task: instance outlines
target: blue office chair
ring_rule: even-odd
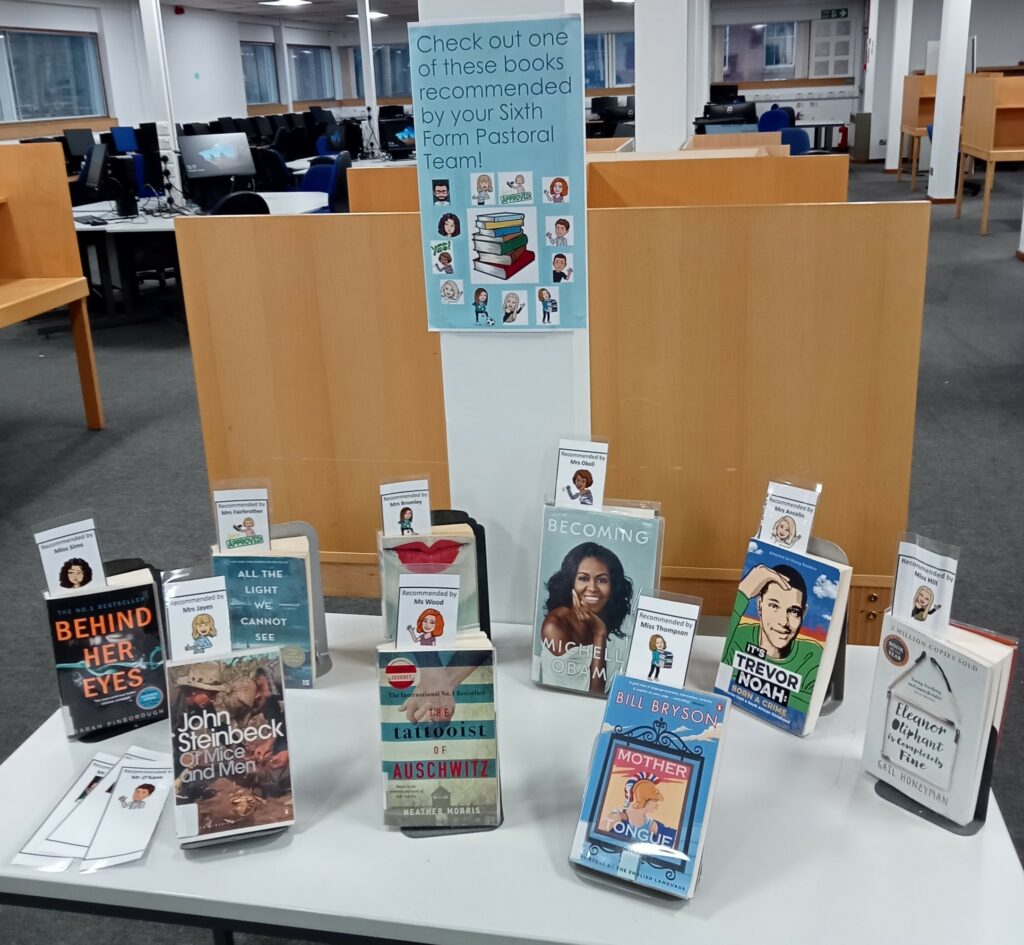
[[[254,148],[252,153],[257,173],[258,190],[277,192],[294,190],[294,176],[288,167],[282,155],[272,148]]]
[[[350,213],[347,177],[347,171],[352,165],[351,155],[346,150],[338,153],[337,158],[331,167],[323,166],[332,172],[327,206],[313,211],[313,213]]]
[[[210,210],[210,215],[269,215],[270,211],[267,203],[261,195],[251,191],[238,191],[226,195],[218,200]]]
[[[330,165],[310,165],[302,179],[299,189],[302,192],[321,192],[325,194],[330,193],[336,170],[336,161]]]
[[[759,117],[758,124],[758,132],[770,132],[779,131],[789,127],[789,116],[786,111],[777,107],[775,107],[770,110],[765,112]]]
[[[782,127],[780,130],[781,136],[781,143],[784,145],[789,145],[791,156],[807,155],[811,150],[810,139],[806,131],[801,128]]]
[[[328,139],[326,135],[320,135],[316,140],[315,146],[317,156],[327,156],[330,152]]]

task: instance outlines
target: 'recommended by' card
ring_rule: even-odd
[[[167,638],[171,659],[217,656],[231,651],[228,597],[225,578],[221,576],[164,584]]]
[[[951,602],[955,585],[959,548],[938,543],[910,533],[903,533],[899,542],[891,609],[892,617],[921,625],[926,630],[939,633],[949,625]]]
[[[813,489],[803,488],[786,482],[770,481],[768,485],[759,532],[756,539],[802,554],[806,552],[811,533],[814,516],[821,489],[820,483]]]
[[[223,552],[241,548],[270,549],[269,500],[268,489],[249,489],[217,490],[213,493],[218,545]]]
[[[425,647],[454,648],[456,644],[460,579],[458,575],[431,574],[400,574],[399,581],[398,628],[395,646],[400,649]]]
[[[383,532],[385,536],[401,536],[429,534],[431,530],[431,512],[428,479],[382,483],[380,487]]]
[[[585,507],[600,511],[603,505],[607,461],[609,444],[605,442],[562,439],[559,444],[554,500],[555,506],[573,508]]]
[[[630,648],[624,674],[634,678],[647,679],[679,689],[684,687],[689,658],[700,610],[700,603],[697,599],[680,600],[640,595],[637,603]]]
[[[106,587],[105,574],[99,549],[94,521],[87,519],[58,526],[36,533],[34,537],[40,554],[49,593],[56,596],[80,589],[98,590]]]

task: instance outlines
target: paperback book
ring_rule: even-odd
[[[85,589],[56,596],[44,593],[65,728],[69,737],[79,737],[124,727],[132,727],[165,718],[167,714],[160,604],[157,586],[149,569],[141,569],[108,577],[107,586],[97,590]]]
[[[962,826],[973,821],[979,804],[979,790],[989,791],[982,774],[1003,718],[1017,641],[999,638],[973,628],[951,624],[939,639],[922,628],[885,614],[866,728],[863,761],[868,773],[900,791],[924,807]]]
[[[268,554],[255,554],[249,549],[229,553],[213,551],[212,560],[214,573],[226,580],[232,650],[243,650],[271,645],[280,647],[286,686],[290,688],[312,688],[316,678],[315,644],[313,634],[309,548],[307,538],[273,539]]]
[[[613,676],[625,666],[633,627],[629,615],[637,595],[655,590],[659,574],[663,519],[655,514],[645,519],[626,511],[606,507],[604,511],[546,506],[543,513],[541,546],[535,614],[532,677],[535,682],[554,687],[603,695],[609,690]]]
[[[807,554],[800,554],[760,540],[750,541],[714,689],[731,696],[735,704],[765,721],[799,736],[809,734],[816,725],[829,683],[842,631],[852,573],[851,567]]]
[[[574,865],[679,898],[692,898],[699,874],[730,702],[727,697],[685,689],[674,689],[660,684],[618,675],[613,681],[601,729],[596,742],[570,858]]]
[[[381,751],[385,825],[407,828],[477,828],[497,826],[502,821],[494,693],[495,652],[489,640],[481,632],[470,632],[452,649],[397,648],[391,643],[380,644],[377,651],[381,728]]]
[[[276,646],[214,658],[168,662],[167,669],[175,785],[175,820],[178,839],[183,846],[199,845],[284,828],[295,821],[281,660]]]

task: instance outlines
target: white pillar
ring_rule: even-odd
[[[545,333],[442,332],[441,343],[451,507],[467,511],[486,527],[491,620],[528,624],[533,622],[543,501],[552,494],[558,437],[590,433],[589,330]],[[468,18],[475,19],[583,12],[581,0],[518,0],[513,6],[503,0],[419,0],[419,21]]]
[[[1022,221],[1021,236],[1017,254],[1017,258],[1024,262],[1024,213],[1022,213]]]
[[[688,61],[687,104],[684,116],[684,140],[693,134],[693,119],[700,116],[710,96],[710,79],[709,70],[711,35],[710,18],[710,0],[688,0],[687,18],[688,18],[687,42]]]
[[[637,151],[676,151],[693,132],[692,119],[697,116],[688,114],[687,0],[643,0],[634,7],[636,111],[635,120],[636,132],[635,147]]]
[[[875,112],[875,84],[876,56],[878,29],[878,16],[880,0],[868,0],[868,14],[867,33],[865,49],[865,69],[863,93],[863,111],[869,114]]]
[[[139,6],[153,109],[161,151],[173,152],[176,148],[176,137],[166,48],[159,0],[139,0]]]
[[[885,170],[896,170],[899,164],[900,148],[903,86],[904,80],[909,71],[910,48],[913,11],[913,0],[896,0],[894,13],[893,36],[887,143],[885,161]]]
[[[294,95],[292,87],[289,51],[284,31],[285,27],[283,21],[278,21],[273,28],[275,59],[278,81],[279,98],[287,113],[294,110]]]
[[[956,175],[971,8],[971,0],[944,0],[942,13],[936,89],[936,99],[928,189],[929,199],[951,200],[956,194]]]

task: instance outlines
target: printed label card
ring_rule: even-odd
[[[506,171],[499,174],[500,185],[500,203],[504,206],[520,204],[530,204],[535,202],[532,171]]]
[[[35,533],[34,538],[38,548],[47,582],[47,589],[52,596],[57,596],[81,589],[97,590],[106,587],[106,581],[93,518],[60,525]]]
[[[408,646],[421,647],[454,648],[456,644],[460,579],[458,575],[400,574],[399,579],[398,630],[395,645],[401,649]]]
[[[891,611],[894,618],[906,621],[913,621],[929,632],[940,634],[948,627],[960,548],[931,541],[911,533],[903,533],[899,542]]]
[[[109,803],[81,865],[81,871],[88,872],[138,859],[145,854],[162,812],[173,782],[173,770],[168,756],[166,767],[139,768],[126,766],[122,768],[112,791]]]
[[[759,531],[755,537],[759,540],[800,553],[806,553],[818,500],[821,492],[821,483],[814,488],[805,488],[785,482],[771,481],[768,485]]]
[[[231,643],[228,595],[225,578],[221,576],[200,579],[164,583],[167,639],[171,659],[217,656],[231,651]]]
[[[554,500],[555,507],[585,507],[600,511],[603,506],[603,502],[609,444],[605,442],[563,439],[559,443]]]
[[[421,479],[380,484],[380,491],[382,514],[382,528],[384,536],[406,536],[430,534],[432,529],[429,489],[429,479]]]
[[[252,547],[262,549],[270,549],[269,494],[267,488],[249,489],[216,490],[213,494],[218,544],[222,551]]]
[[[695,598],[681,598],[677,599],[640,595],[637,602],[630,648],[624,674],[634,678],[646,679],[679,689],[684,688],[689,658],[700,612],[700,601]]]

